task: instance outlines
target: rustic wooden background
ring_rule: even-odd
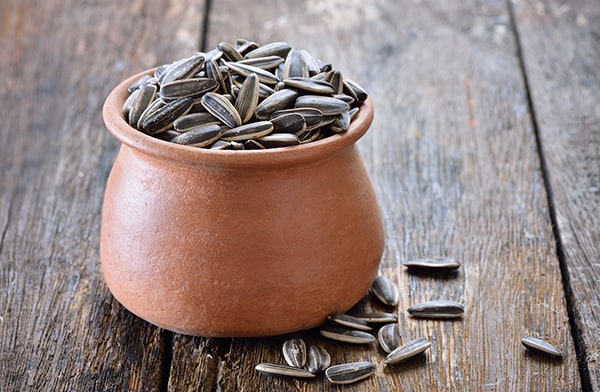
[[[516,0],[454,1],[406,0],[198,1],[187,0],[149,1],[4,0],[0,2],[0,256],[0,391],[233,391],[408,390],[555,391],[600,390],[600,100],[600,3],[593,0]],[[376,376],[348,387],[330,386],[323,376],[311,382],[261,376],[253,368],[261,361],[281,362],[280,345],[288,336],[257,339],[212,339],[184,336],[159,329],[133,316],[115,301],[106,288],[99,269],[98,242],[104,185],[119,145],[104,128],[100,111],[107,93],[125,76],[240,37],[264,43],[283,39],[330,62],[367,88],[376,106],[376,120],[360,146],[383,209],[388,240],[380,272],[396,281],[401,289],[399,327],[404,341],[425,335],[434,344],[426,356],[394,368],[382,367],[383,352],[374,345],[358,347],[328,342],[312,330],[296,335],[324,345],[332,354],[334,363],[367,359],[379,364]],[[465,319],[452,322],[409,319],[404,310],[413,303],[440,297],[465,302]],[[445,275],[410,274],[399,265],[402,260],[437,255],[456,256],[463,264],[458,272]],[[526,352],[518,341],[525,335],[543,336],[564,350],[564,360],[552,360]],[[384,310],[367,299],[357,307]]]

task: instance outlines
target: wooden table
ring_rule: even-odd
[[[600,81],[600,3],[590,0],[501,1],[356,0],[256,1],[155,1],[4,0],[0,4],[0,122],[0,391],[119,391],[132,390],[249,391],[392,390],[553,391],[600,390]],[[333,363],[366,360],[378,363],[377,375],[349,387],[332,387],[322,375],[312,382],[258,375],[253,366],[262,361],[283,362],[279,347],[288,336],[251,339],[194,338],[162,330],[130,314],[110,295],[100,272],[98,246],[102,198],[106,180],[119,145],[104,128],[100,112],[107,93],[128,75],[240,37],[264,43],[283,39],[330,62],[366,87],[376,105],[376,121],[359,145],[383,209],[387,239],[380,271],[400,286],[399,325],[403,341],[423,336],[433,343],[426,355],[397,367],[383,367],[381,348],[328,342],[315,331],[293,334],[329,349]],[[451,298],[465,303],[465,316],[459,321],[416,320],[407,316],[406,307],[423,300]],[[430,256],[456,256],[463,264],[457,273],[447,275],[413,274],[401,266],[403,260]],[[565,352],[561,361],[526,352],[519,339],[528,335],[544,337]],[[370,300],[362,308],[382,310]]]

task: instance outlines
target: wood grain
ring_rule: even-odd
[[[189,52],[197,47],[201,29],[202,3],[189,1],[149,2],[102,2],[13,0],[0,3],[0,84],[0,115],[3,127],[0,140],[0,391],[57,390],[87,391],[130,390],[155,390],[160,387],[164,364],[165,340],[164,332],[131,315],[111,297],[101,275],[98,257],[98,242],[102,197],[106,179],[118,147],[103,126],[101,115],[102,104],[110,89],[126,76]]]
[[[335,363],[370,359],[378,364],[377,376],[355,385],[352,390],[578,390],[580,382],[539,157],[507,4],[503,1],[474,2],[394,1],[315,1],[287,2],[271,0],[258,7],[238,7],[231,1],[213,2],[209,26],[208,47],[241,37],[263,42],[285,40],[331,62],[345,74],[360,82],[371,94],[376,106],[376,120],[371,131],[361,142],[362,154],[369,168],[381,202],[387,229],[387,246],[380,271],[401,286],[400,325],[403,342],[424,335],[434,344],[426,356],[401,366],[382,367],[383,352],[375,346],[358,347],[325,341],[313,330],[300,335],[310,343],[325,344]],[[178,377],[170,377],[170,388],[210,389],[203,381],[217,379],[217,390],[344,390],[330,385],[321,377],[309,382],[265,377],[254,372],[255,364],[265,361],[283,362],[279,348],[287,336],[264,339],[234,339],[229,350],[214,358],[219,351],[202,339],[175,336],[172,369],[180,369],[190,362],[215,361],[208,371],[201,365],[182,382]],[[463,302],[467,310],[463,320],[451,322],[408,319],[405,308],[420,301],[446,298]],[[464,265],[456,274],[434,276],[408,273],[398,264],[404,259],[440,255],[456,256]],[[519,341],[525,335],[543,336],[566,352],[563,361],[553,361],[525,352]],[[370,298],[357,307],[381,309]]]
[[[577,1],[565,3],[556,1],[518,2],[514,6],[523,57],[542,148],[560,242],[562,256],[567,270],[570,301],[572,305],[574,318],[580,337],[581,359],[590,379],[587,388],[600,391],[600,264],[600,106],[600,10],[596,1]]]

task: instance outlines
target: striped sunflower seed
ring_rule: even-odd
[[[171,139],[171,142],[179,144],[192,146],[199,147],[204,147],[212,144],[218,140],[221,134],[220,127],[217,125],[209,125],[188,130],[188,131],[182,134]]]
[[[327,96],[311,95],[304,95],[297,98],[295,104],[295,108],[315,108],[321,111],[323,115],[337,115],[349,110],[349,105],[345,102],[335,98]]]
[[[129,96],[125,101],[122,109],[122,113],[128,121],[129,115],[130,112],[134,102],[136,101],[138,96],[140,93],[140,89],[135,89]]]
[[[326,369],[325,374],[329,382],[336,384],[350,384],[367,378],[373,375],[377,368],[375,364],[366,361],[364,362],[356,362],[337,365],[332,366]]]
[[[185,79],[164,83],[161,88],[161,96],[166,101],[170,101],[181,98],[186,97],[198,98],[207,93],[207,92],[216,91],[219,86],[215,80],[208,78],[188,78],[190,79]]]
[[[292,107],[299,95],[295,90],[285,89],[275,92],[262,101],[257,107],[255,113],[257,119],[266,120],[270,118],[274,112]]]
[[[223,51],[223,56],[229,61],[238,61],[243,60],[243,56],[239,53],[238,49],[234,47],[234,46],[227,42],[221,42],[217,45],[217,49],[219,49],[222,53]]]
[[[273,125],[273,133],[291,133],[296,135],[296,136],[300,135],[306,131],[306,122],[304,118],[301,114],[297,113],[292,113],[284,115],[270,119]]]
[[[193,99],[189,97],[185,97],[166,104],[149,115],[144,117],[141,122],[140,127],[142,131],[148,134],[153,135],[170,128],[175,120],[188,112],[192,105]]]
[[[277,56],[268,56],[264,57],[260,57],[241,60],[236,63],[241,64],[249,65],[260,68],[265,70],[269,70],[278,66],[284,62],[284,58]]]
[[[295,77],[308,78],[309,74],[309,71],[304,58],[301,51],[297,49],[291,49],[288,53],[285,60],[284,65],[282,76],[282,79],[294,78]]]
[[[225,150],[230,148],[232,143],[221,140],[218,140],[210,146],[210,149],[215,150]]]
[[[390,323],[392,324],[387,324],[381,327],[378,332],[378,337],[379,343],[382,349],[387,353],[389,353],[396,349],[400,344],[400,335],[398,325],[394,323]]]
[[[329,320],[335,323],[346,327],[364,331],[370,331],[374,329],[369,326],[367,322],[353,316],[345,314],[337,314],[335,315],[329,316]]]
[[[231,71],[246,77],[253,73],[256,74],[260,82],[269,85],[274,85],[278,83],[279,79],[273,74],[263,69],[254,66],[232,62],[226,62],[225,64]]]
[[[155,85],[148,84],[140,87],[139,91],[129,110],[128,117],[129,123],[136,126],[143,112],[144,112],[154,99],[156,95],[157,89]]]
[[[312,378],[316,377],[314,374],[306,370],[295,367],[290,366],[271,363],[260,363],[255,366],[255,370],[263,374],[270,376],[278,376],[298,378]]]
[[[335,117],[329,128],[332,132],[338,133],[347,131],[349,127],[351,122],[350,115],[348,111],[345,111]]]
[[[211,114],[207,112],[203,112],[199,113],[191,113],[180,117],[174,121],[173,125],[174,129],[180,132],[184,132],[190,129],[197,128],[202,126],[213,125],[220,125],[222,122]]]
[[[302,339],[298,338],[293,338],[285,341],[282,348],[283,355],[286,362],[289,366],[300,368],[304,366],[306,362],[307,356],[306,344]]]
[[[368,344],[375,341],[375,337],[369,333],[363,331],[355,330],[350,330],[331,326],[323,328],[319,331],[321,335],[328,338],[333,340],[356,344]]]
[[[359,84],[354,81],[349,79],[345,79],[343,83],[344,83],[344,88],[343,92],[356,98],[356,102],[360,105],[367,99],[368,95],[366,91]]]
[[[334,87],[329,83],[325,81],[316,80],[308,78],[302,77],[291,77],[283,80],[284,85],[288,87],[297,89],[306,92],[316,94],[321,94],[325,95],[334,93]]]
[[[464,310],[464,306],[457,302],[445,300],[441,300],[439,301],[431,301],[418,304],[412,306],[407,309],[408,313],[413,317],[418,318],[439,318],[443,319],[452,318],[457,318],[462,317]]]
[[[450,257],[443,257],[439,258],[423,258],[406,261],[401,264],[409,268],[422,269],[430,269],[451,270],[456,269],[460,267],[460,263],[454,258]]]
[[[247,53],[244,57],[245,59],[249,59],[258,57],[277,56],[285,58],[292,47],[289,43],[283,42],[273,42],[259,47]]]
[[[203,96],[201,101],[206,110],[225,124],[232,128],[238,127],[242,124],[241,117],[231,102],[225,96],[212,92],[208,92]]]
[[[251,51],[256,49],[260,47],[260,45],[254,41],[250,41],[242,39],[238,39],[237,41],[236,39],[236,47],[239,53],[243,55],[244,56]]]
[[[247,150],[251,150],[266,149],[266,147],[257,140],[253,139],[249,139],[244,141],[244,148]]]
[[[220,92],[225,93],[229,91],[229,90],[222,72],[219,66],[215,60],[211,58],[211,60],[205,62],[205,70],[207,78],[215,81],[217,85]]]
[[[266,148],[272,148],[299,145],[300,141],[296,135],[289,133],[271,133],[257,139],[260,144]]]
[[[398,363],[414,357],[431,347],[431,342],[424,338],[420,338],[412,341],[395,349],[387,355],[384,360],[384,364],[389,365]]]
[[[354,121],[354,120],[357,116],[359,112],[359,107],[353,107],[349,112],[351,122],[352,121]]]
[[[146,84],[149,80],[153,79],[152,75],[145,74],[137,79],[131,84],[130,84],[128,88],[128,92],[131,93],[136,90],[140,87]]]
[[[331,357],[327,350],[321,346],[311,345],[308,350],[307,361],[307,366],[308,370],[312,373],[319,373],[323,371],[329,367],[331,363]]]
[[[368,323],[375,324],[380,324],[395,323],[398,321],[398,317],[391,313],[379,312],[374,313],[364,313],[355,315],[355,317],[364,321]]]
[[[269,121],[260,121],[247,124],[230,129],[222,133],[221,138],[226,141],[244,141],[250,139],[257,139],[267,135],[273,131],[273,124]]]
[[[323,114],[318,109],[312,108],[294,108],[290,109],[283,109],[275,111],[271,115],[271,119],[272,121],[278,117],[290,114],[300,114],[304,118],[306,125],[306,131],[314,130],[320,127],[323,121]],[[290,91],[288,90],[281,90],[284,91]]]
[[[533,337],[525,337],[521,339],[521,343],[528,349],[538,353],[544,354],[552,357],[559,358],[563,356],[563,353],[556,347],[545,340]]]
[[[343,86],[344,88],[343,80],[344,82],[341,72],[340,72],[336,70],[332,70],[327,73],[325,77],[325,81],[330,83],[335,91],[331,94],[343,94]]]
[[[158,79],[161,85],[171,82],[175,80],[190,78],[202,69],[205,59],[203,54],[195,54],[194,56],[180,60],[167,67]]]
[[[255,74],[251,74],[246,78],[241,87],[235,102],[235,107],[240,115],[243,124],[244,123],[248,122],[253,116],[258,104],[259,96],[259,82],[257,77]]]
[[[320,67],[318,62],[308,51],[304,49],[300,49],[301,55],[302,55],[310,76],[313,76],[319,73],[320,73]]]
[[[371,287],[371,292],[384,304],[390,306],[396,306],[399,301],[399,292],[397,286],[389,279],[384,276],[379,275],[381,276],[377,276],[374,282]]]

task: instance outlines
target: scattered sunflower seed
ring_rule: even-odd
[[[323,371],[329,367],[331,362],[331,357],[329,353],[323,347],[311,345],[308,350],[307,362],[307,366],[308,370],[312,373],[318,373]]]
[[[533,337],[525,337],[521,339],[521,342],[527,349],[543,354],[553,357],[559,358],[563,356],[563,354],[558,348],[553,345],[542,339],[537,338]]]
[[[383,326],[379,329],[378,333],[378,337],[379,343],[383,350],[387,353],[389,353],[396,349],[400,344],[400,335],[398,325],[394,323],[390,323]]]
[[[461,304],[453,301],[443,300],[439,301],[433,301],[425,302],[411,306],[407,310],[410,315],[417,318],[441,318],[445,319],[450,318],[461,318],[464,312],[464,306]]]
[[[364,331],[371,331],[373,328],[369,326],[367,322],[353,316],[345,314],[339,314],[335,315],[329,316],[329,320],[335,323],[346,327]]]
[[[271,376],[279,376],[299,378],[312,378],[316,377],[315,374],[303,369],[295,367],[290,366],[271,363],[261,363],[255,366],[255,370],[263,374]]]
[[[454,258],[450,257],[445,257],[441,258],[425,258],[417,259],[406,261],[401,264],[409,268],[430,269],[444,269],[451,270],[456,269],[460,267],[460,263]]]
[[[289,366],[300,368],[304,366],[306,362],[307,355],[306,346],[305,342],[299,338],[293,338],[285,341],[282,348],[283,355],[286,362]]]
[[[376,369],[376,365],[370,362],[355,362],[353,363],[349,363],[332,366],[326,369],[325,373],[328,380],[334,384],[350,384],[367,378],[374,374]]]
[[[374,282],[371,287],[371,292],[384,304],[390,306],[394,306],[398,305],[399,299],[399,292],[397,286],[389,279],[381,275],[377,276]]]
[[[357,330],[350,330],[342,328],[332,327],[326,327],[319,331],[321,335],[328,338],[333,340],[356,344],[367,344],[375,341],[375,337],[371,334],[363,331]]]
[[[355,315],[355,317],[364,321],[368,323],[375,324],[380,324],[395,323],[398,321],[398,317],[391,313],[380,312],[378,313],[364,313]]]
[[[398,363],[413,357],[425,351],[431,346],[431,342],[424,338],[420,338],[412,341],[395,349],[388,354],[384,360],[384,364],[389,365]]]

